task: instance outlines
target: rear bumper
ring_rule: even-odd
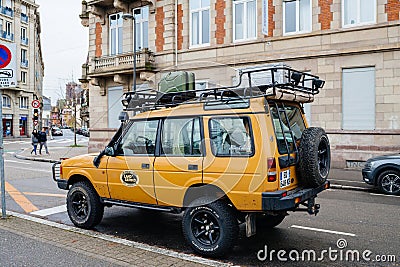
[[[316,188],[310,188],[297,190],[293,192],[289,191],[282,190],[273,192],[266,192],[262,193],[262,207],[264,211],[283,211],[296,210],[300,204],[304,204],[304,203],[317,197],[317,194],[321,192],[330,187],[330,183],[331,182],[327,181],[320,186]]]

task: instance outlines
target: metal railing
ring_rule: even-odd
[[[13,8],[7,7],[2,6],[1,8],[0,6],[0,13],[10,17],[13,17],[14,15],[14,11],[11,9]]]
[[[14,41],[14,34],[12,33],[8,33],[5,31],[0,30],[0,37],[4,39],[11,40],[9,41]]]
[[[21,67],[23,67],[28,68],[29,64],[28,65],[28,60],[21,60]]]
[[[26,14],[22,13],[21,14],[21,22],[28,23],[28,16]]]
[[[28,45],[28,38],[25,38],[21,37],[21,44],[26,45]]]

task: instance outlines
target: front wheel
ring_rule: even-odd
[[[90,229],[99,224],[102,219],[104,211],[104,205],[100,202],[100,198],[94,188],[89,184],[85,182],[78,182],[73,185],[69,191],[67,197],[67,209],[69,217],[74,224],[78,227],[86,229]]]
[[[239,229],[238,225],[238,221],[231,207],[228,206],[225,202],[218,200],[210,203],[207,199],[198,199],[191,204],[191,207],[186,210],[182,221],[184,237],[194,250],[201,255],[212,257],[218,257],[227,253],[233,246],[238,236]]]
[[[381,173],[378,178],[378,183],[380,191],[385,194],[394,195],[399,195],[400,193],[400,172],[393,170],[388,170]]]

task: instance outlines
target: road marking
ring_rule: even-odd
[[[329,179],[329,181],[334,181],[345,182],[354,183],[361,184],[365,184],[365,182],[359,181],[351,181],[347,180],[335,179]]]
[[[60,229],[72,232],[77,233],[107,241],[127,246],[133,247],[147,251],[171,257],[185,260],[191,262],[198,263],[210,266],[221,267],[227,267],[232,266],[228,263],[221,262],[187,254],[181,252],[177,252],[170,250],[138,242],[128,240],[105,234],[91,230],[87,230],[74,227],[50,221],[32,216],[11,211],[7,211],[7,213],[13,216],[23,219],[42,224],[54,227]]]
[[[50,168],[49,170],[43,169],[34,169],[30,168],[16,167],[13,166],[12,168],[15,169],[25,170],[39,172],[47,172],[52,173],[52,171]]]
[[[14,200],[25,212],[29,213],[38,210],[38,208],[31,203],[25,196],[10,184],[7,182],[5,182],[5,189],[8,193]]]
[[[44,193],[28,192],[23,192],[24,195],[37,196],[41,196],[56,197],[65,198],[66,196],[66,194],[60,194]]]
[[[67,210],[67,206],[65,205],[61,205],[56,207],[45,209],[32,212],[30,214],[44,217],[47,216],[59,213],[66,212]]]
[[[300,226],[296,225],[292,225],[291,228],[296,228],[301,229],[314,231],[318,232],[322,232],[335,234],[342,235],[352,236],[352,237],[356,236],[355,234],[351,233],[342,232],[331,230],[322,229],[309,227]]]
[[[19,161],[5,159],[4,162],[8,162],[22,164],[29,165],[32,163]]]
[[[378,196],[391,197],[400,198],[400,196],[394,195],[390,195],[380,194],[374,193],[370,193],[370,195]]]

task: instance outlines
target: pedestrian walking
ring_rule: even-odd
[[[32,148],[31,155],[34,151],[35,155],[37,155],[37,146],[39,142],[38,135],[38,133],[36,129],[34,129],[32,133],[31,140],[32,140],[33,150]]]
[[[39,132],[38,137],[40,144],[39,151],[40,156],[41,154],[42,148],[44,145],[46,153],[47,154],[49,155],[47,144],[47,135],[45,127],[43,127],[41,132]]]

